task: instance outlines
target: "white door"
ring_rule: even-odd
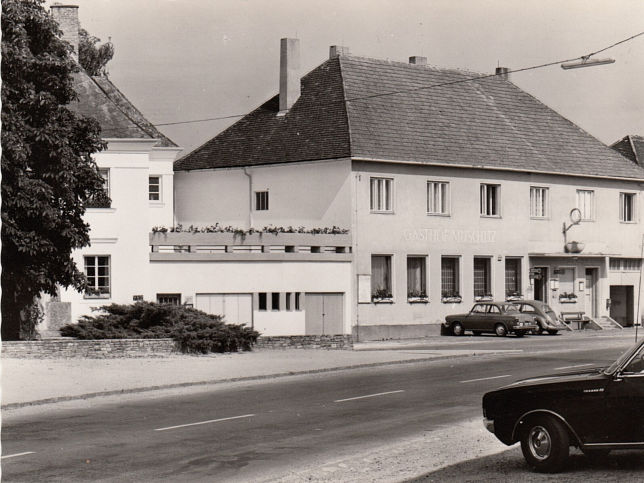
[[[226,323],[237,324],[244,324],[252,327],[252,294],[241,293],[225,294],[196,294],[196,308],[210,314],[217,315],[223,315]]]

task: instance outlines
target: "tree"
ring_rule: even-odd
[[[114,54],[114,50],[113,46],[110,42],[97,46],[101,39],[90,35],[85,29],[79,29],[79,62],[88,74],[92,76],[105,75],[105,69],[106,65],[112,58]]]
[[[2,0],[2,54],[1,65],[2,131],[1,135],[2,199],[1,218],[2,262],[2,339],[9,340],[20,338],[21,322],[25,322],[37,297],[44,292],[55,296],[58,285],[83,290],[87,281],[71,258],[72,250],[89,245],[89,226],[83,221],[84,203],[102,189],[102,181],[91,155],[104,148],[98,124],[94,119],[77,116],[67,105],[76,98],[73,77],[79,66],[70,57],[70,46],[61,40],[57,25],[42,7],[43,0]]]

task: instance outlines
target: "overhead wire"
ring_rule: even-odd
[[[391,91],[375,94],[344,99],[336,102],[350,102],[408,93],[475,81],[499,76],[502,74],[494,73],[446,82],[402,90]],[[516,73],[534,70],[573,61],[587,59],[592,56],[600,53],[632,40],[640,36],[644,35],[644,31],[614,43],[601,49],[586,55],[564,60],[560,60],[532,66],[511,70],[504,71],[503,75],[512,73]],[[193,120],[154,124],[155,127],[195,123],[240,118],[248,114],[244,113]]]

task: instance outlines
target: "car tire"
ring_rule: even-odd
[[[558,330],[548,330],[548,334],[552,335],[556,335],[558,332]]]
[[[454,336],[463,336],[465,331],[463,327],[459,322],[455,322],[452,326],[452,332]]]
[[[496,335],[500,337],[504,337],[507,335],[507,331],[506,327],[502,324],[498,323],[500,324],[496,324],[494,330]]]
[[[566,428],[561,422],[554,418],[549,416],[540,416],[532,419],[526,424],[521,436],[521,446],[524,457],[527,463],[537,471],[545,473],[554,473],[560,471],[563,467],[568,459],[569,453],[570,439],[569,434]]]
[[[535,335],[542,335],[543,333],[543,329],[540,324],[540,323],[537,322],[537,328],[533,329],[532,332]]]

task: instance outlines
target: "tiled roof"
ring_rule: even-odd
[[[78,97],[78,101],[71,103],[69,107],[82,115],[95,118],[101,126],[101,134],[102,138],[141,139],[158,139],[156,146],[167,147],[176,147],[176,144],[156,129],[132,104],[106,76],[90,76],[82,70],[74,75],[74,84]]]
[[[610,146],[624,156],[640,165],[640,166],[644,167],[644,137],[637,135],[628,135]]]
[[[626,159],[512,83],[497,77],[467,81],[478,74],[351,56],[340,56],[325,62],[302,79],[302,96],[284,118],[277,117],[278,106],[276,97],[194,151],[175,162],[175,170],[182,170],[265,164],[351,156],[357,158],[559,173],[644,179],[644,169]],[[440,87],[426,88],[448,83]]]

